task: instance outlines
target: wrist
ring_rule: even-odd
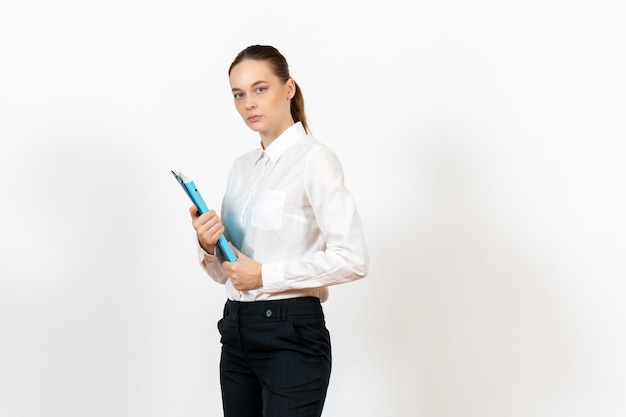
[[[198,241],[198,242],[200,246],[207,254],[215,256],[215,246],[217,245],[208,245]]]

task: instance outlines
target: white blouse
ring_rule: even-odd
[[[263,287],[247,291],[238,291],[232,285],[220,263],[225,260],[219,250],[216,256],[207,253],[198,245],[201,265],[214,280],[225,285],[227,297],[232,300],[249,301],[314,296],[324,301],[328,298],[328,286],[344,283],[364,277],[367,273],[369,260],[360,217],[350,192],[345,186],[342,167],[334,152],[325,145],[307,134],[299,121],[287,129],[265,149],[258,148],[247,153],[235,160],[231,169],[222,205],[222,221],[226,229],[226,238],[243,253],[262,264]]]

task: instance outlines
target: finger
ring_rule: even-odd
[[[199,214],[196,209],[196,215],[192,214],[192,221],[195,227],[199,229],[201,228],[207,230],[213,226],[217,223],[219,223],[219,219],[213,210],[203,214]]]

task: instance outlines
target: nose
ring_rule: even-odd
[[[245,109],[248,110],[252,110],[256,108],[256,105],[252,99],[248,97],[246,97],[245,105]]]

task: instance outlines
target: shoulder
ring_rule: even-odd
[[[301,150],[302,154],[300,159],[303,163],[307,177],[311,180],[326,176],[336,176],[341,177],[343,173],[342,167],[339,159],[333,149],[324,143],[310,136],[306,136],[300,143]]]
[[[330,160],[338,162],[338,159],[335,153],[331,147],[309,135],[305,135],[299,142],[299,147],[306,161],[311,162],[327,160]]]

